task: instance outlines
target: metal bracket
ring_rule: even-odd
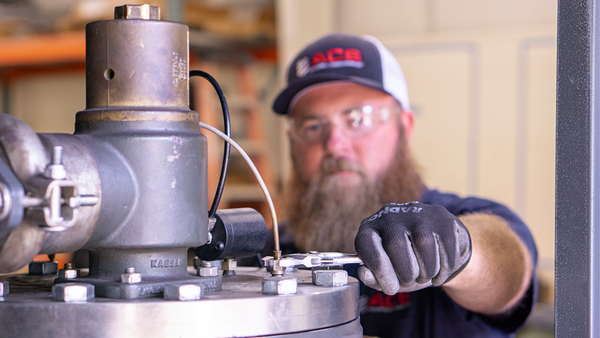
[[[43,209],[45,224],[40,226],[45,230],[49,232],[58,232],[63,231],[75,224],[79,206],[92,206],[99,202],[98,197],[91,195],[79,195],[77,183],[73,181],[63,180],[52,180],[46,190]]]
[[[98,197],[90,195],[79,195],[77,182],[66,180],[67,176],[67,172],[62,162],[62,158],[63,146],[55,146],[53,149],[52,159],[50,164],[46,168],[44,175],[48,178],[52,180],[47,187],[43,202],[43,209],[45,224],[40,227],[49,232],[59,232],[67,229],[75,224],[79,206],[90,206],[94,205],[99,201]]]
[[[63,231],[75,224],[77,209],[75,208],[71,208],[67,203],[63,203],[63,201],[68,201],[72,198],[78,196],[77,187],[75,182],[63,180],[54,180],[48,185],[44,199],[44,204],[43,211],[46,224],[41,227],[46,231],[53,232]]]

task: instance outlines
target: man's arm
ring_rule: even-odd
[[[366,266],[358,268],[359,277],[367,285],[390,295],[400,292],[409,292],[432,286],[441,286],[456,303],[469,310],[488,315],[505,313],[520,302],[528,287],[532,276],[532,258],[525,246],[503,218],[492,214],[476,213],[462,215],[459,219],[442,206],[412,202],[404,204],[387,204],[377,213],[363,220],[355,240],[355,248]]]
[[[457,303],[467,309],[476,312],[490,315],[503,313],[514,307],[524,295],[530,284],[533,272],[531,256],[525,246],[504,220],[499,216],[487,214],[475,213],[458,217],[470,232],[472,247],[471,259],[462,272],[443,286],[447,294]]]

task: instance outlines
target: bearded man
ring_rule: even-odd
[[[391,53],[376,38],[334,34],[322,38],[309,45],[296,56],[289,67],[287,85],[274,102],[274,112],[288,116],[293,166],[293,175],[286,194],[288,219],[282,237],[283,250],[296,252],[323,251],[357,252],[365,266],[346,268],[364,283],[361,287],[361,322],[365,335],[383,337],[508,337],[524,323],[537,297],[536,267],[537,255],[535,244],[527,227],[514,213],[501,204],[477,198],[464,198],[428,189],[422,181],[409,151],[414,119],[402,70]]]

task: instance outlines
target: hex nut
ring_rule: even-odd
[[[215,266],[206,267],[202,266],[197,269],[198,276],[204,277],[217,276],[218,276],[218,268]]]
[[[36,262],[33,262],[29,264],[29,274],[32,275],[52,275],[57,273],[58,269],[58,262],[54,261],[55,262],[45,261],[40,261]]]
[[[79,277],[79,270],[75,269],[60,269],[58,273],[59,278],[69,279],[73,279]]]
[[[44,174],[44,176],[50,179],[59,180],[66,179],[68,174],[63,164],[51,164],[46,167]]]
[[[187,301],[198,300],[202,298],[203,292],[202,286],[198,284],[192,284],[178,283],[176,284],[166,284],[164,290],[163,295],[165,300],[172,300]]]
[[[342,286],[347,284],[348,280],[348,273],[344,270],[335,269],[333,270],[316,270],[312,271],[312,284],[319,286]]]
[[[237,268],[237,261],[232,259],[227,259],[223,261],[222,266],[222,268],[225,272],[225,270],[230,271],[235,271]]]
[[[95,296],[95,290],[94,285],[87,283],[64,283],[60,284],[57,284],[52,287],[52,296],[53,300],[63,302],[85,302],[94,298]]]
[[[9,294],[9,282],[7,281],[3,281],[1,282],[0,283],[0,297],[3,297]]]
[[[275,294],[277,295],[294,294],[297,292],[297,278],[290,277],[276,276],[265,277],[262,281],[262,294]]]
[[[126,269],[125,273],[121,274],[120,279],[121,279],[121,283],[132,284],[140,283],[142,281],[142,277],[140,273],[136,273],[134,267],[130,267]]]

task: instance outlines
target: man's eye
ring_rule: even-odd
[[[356,108],[349,111],[348,110],[347,117],[348,122],[351,128],[359,128],[363,126],[365,121],[365,117],[363,113],[359,108]]]
[[[306,132],[312,132],[319,131],[322,127],[322,123],[319,121],[305,121],[302,123],[301,130],[302,130]]]

